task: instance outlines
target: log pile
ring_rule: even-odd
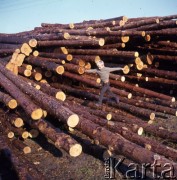
[[[149,163],[153,164],[156,154],[159,154],[159,162],[163,164],[168,163],[172,164],[177,175],[177,156],[176,150],[169,146],[156,141],[148,135],[173,142],[177,142],[177,132],[158,125],[158,119],[165,117],[177,117],[176,103],[177,71],[176,72],[177,52],[177,15],[157,17],[128,18],[124,16],[110,19],[85,21],[80,23],[73,24],[54,24],[42,23],[41,27],[37,27],[33,30],[14,34],[0,34],[0,103],[3,104],[1,111],[4,112],[4,108],[11,109],[2,120],[1,124],[6,128],[1,130],[3,135],[0,139],[0,151],[6,147],[13,153],[10,146],[5,141],[13,141],[14,146],[20,149],[24,149],[25,147],[22,141],[17,138],[23,139],[35,136],[40,132],[53,142],[56,148],[65,150],[69,154],[74,157],[79,156],[82,151],[82,146],[70,135],[65,133],[67,131],[72,132],[76,129],[85,135],[96,144],[104,146],[110,153],[121,154],[130,159],[138,163]],[[89,74],[84,71],[87,69],[96,68],[95,63],[102,58],[107,67],[122,67],[123,71],[119,73],[115,72],[110,74],[110,78],[111,90],[121,98],[119,103],[109,100],[106,94],[102,106],[99,107],[94,104],[98,100],[101,86],[98,74]],[[51,121],[48,115],[58,120],[58,126]],[[32,131],[30,132],[24,130],[24,124],[28,124]],[[16,166],[15,154],[13,158],[15,170],[20,171]],[[24,152],[30,153],[32,151],[27,148]],[[159,171],[163,170],[159,167]]]

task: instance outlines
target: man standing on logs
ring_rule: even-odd
[[[97,105],[102,105],[103,97],[106,92],[108,92],[108,95],[112,97],[117,102],[115,103],[119,103],[119,97],[113,93],[110,89],[110,87],[109,76],[110,72],[121,70],[122,70],[124,69],[119,67],[115,68],[111,68],[107,67],[104,66],[104,62],[101,60],[99,60],[96,64],[98,68],[97,69],[93,69],[87,70],[84,72],[91,73],[96,73],[100,76],[102,88],[101,87],[101,91],[99,99]]]

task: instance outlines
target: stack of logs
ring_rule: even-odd
[[[9,151],[13,154],[12,158],[16,158],[15,154],[8,141],[12,141],[15,147],[23,147],[24,153],[28,153],[32,150],[23,143],[20,139],[36,137],[39,132],[43,134],[52,141],[57,148],[64,150],[75,157],[81,154],[82,150],[82,146],[72,136],[75,130],[87,135],[90,140],[97,145],[103,145],[110,154],[121,154],[130,159],[138,163],[153,163],[157,153],[159,156],[159,162],[163,163],[170,163],[174,168],[177,175],[177,155],[176,150],[156,141],[148,135],[175,142],[177,141],[177,132],[165,128],[155,123],[161,118],[177,116],[176,104],[175,100],[177,83],[177,57],[177,15],[170,15],[172,16],[152,17],[128,18],[124,16],[110,19],[83,21],[82,23],[60,24],[52,24],[42,23],[41,27],[37,27],[33,30],[14,34],[0,34],[0,102],[5,105],[0,111],[5,112],[7,108],[12,110],[6,112],[6,116],[1,121],[2,126],[6,128],[1,128],[2,135],[0,138],[0,151]],[[110,74],[111,90],[120,97],[120,103],[117,104],[105,97],[103,105],[99,107],[94,104],[99,98],[100,78],[95,74],[84,73],[86,69],[96,68],[95,63],[102,58],[107,67],[122,67],[123,71]],[[29,171],[24,171],[20,175],[18,161],[13,160],[15,169],[16,169],[20,178],[28,175]],[[59,122],[57,128],[47,115],[55,117]],[[29,131],[25,130],[25,123],[30,127]],[[69,131],[69,135],[64,132]]]

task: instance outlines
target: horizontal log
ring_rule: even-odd
[[[75,47],[93,46],[103,46],[104,44],[104,39],[102,38],[98,40],[93,40],[95,39],[91,40],[63,40],[53,41],[55,40],[51,41],[38,41],[38,47],[42,47],[55,46],[60,46]]]
[[[56,72],[58,74],[63,74],[64,72],[64,67],[61,65],[59,65],[54,62],[44,61],[40,59],[42,58],[35,57],[31,57],[33,56],[26,58],[25,61],[31,64],[42,67],[48,70]]]
[[[137,52],[126,51],[110,50],[102,50],[98,49],[100,50],[84,49],[68,49],[68,52],[75,55],[75,54],[80,55],[92,55],[107,56],[125,57],[131,58],[138,57],[139,55],[139,53]]]

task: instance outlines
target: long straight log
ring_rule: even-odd
[[[136,117],[132,116],[127,116],[129,115],[121,112],[115,111],[113,111],[108,107],[104,107],[104,112],[105,110],[112,113],[111,114],[112,116],[111,120],[117,122],[121,122],[129,126],[130,127],[131,125],[131,130],[136,133],[141,129],[143,128],[144,131],[151,134],[152,135],[156,137],[159,137],[163,139],[167,139],[175,142],[177,139],[177,133],[172,131],[170,131],[166,129],[162,129],[161,126],[157,125],[149,124],[147,122],[143,121],[140,119]],[[84,100],[76,98],[71,97],[68,97],[68,100],[73,101],[75,101],[79,103],[80,104],[84,104],[82,105],[87,106],[93,109],[93,110],[97,109],[101,109],[99,110],[103,111],[103,109],[98,107],[91,101],[84,103]]]
[[[113,134],[113,133],[107,130],[103,127],[101,127],[96,124],[85,118],[82,118],[80,122],[76,127],[76,129],[83,131],[81,132],[83,133],[89,136],[89,137],[98,141],[103,145],[107,147],[113,151],[119,154],[122,154],[127,157],[139,163],[148,163],[153,164],[156,156],[155,153],[152,152],[135,144],[130,142],[131,141],[126,140],[120,135]],[[167,162],[173,164],[174,169],[177,169],[177,164],[161,156],[157,156],[159,157],[158,162],[162,164],[167,163]]]
[[[163,21],[161,22],[160,20],[160,22],[156,24],[148,25],[141,26],[137,28],[135,28],[136,30],[145,31],[149,31],[162,29],[167,28],[172,28],[177,26],[177,21],[173,20],[168,20],[170,21]]]
[[[117,108],[119,108],[127,111],[133,114],[140,115],[146,118],[151,119],[153,120],[155,117],[155,113],[152,112],[146,109],[140,108],[138,108],[134,106],[127,104],[128,103],[119,102],[119,104],[118,104],[111,102],[107,101],[109,102],[106,103]],[[83,98],[86,98],[90,100],[98,100],[99,98],[99,96],[92,93],[86,92],[87,91],[77,90],[73,88],[69,87],[68,87],[65,85],[61,85],[60,88],[66,91],[66,89],[68,93],[72,94],[77,97],[79,96]]]
[[[26,115],[22,112],[20,112],[21,115],[25,122],[31,126],[32,127],[40,131],[41,133],[52,141],[56,147],[56,148],[61,149],[61,148],[67,152],[69,154],[74,157],[78,156],[80,155],[82,151],[82,147],[81,145],[77,143],[77,141],[72,138],[72,137],[68,135],[58,128],[56,128],[49,122],[43,119],[41,119],[38,121],[33,121],[28,118],[26,118]]]
[[[52,52],[54,53],[40,52],[39,55],[43,57],[50,58],[58,58],[56,59],[71,61],[73,57],[72,56],[71,54],[66,54],[56,53]]]
[[[66,94],[65,96],[64,92],[59,89],[54,88],[52,87],[48,84],[36,82],[33,81],[28,79],[21,76],[21,78],[27,82],[34,87],[39,86],[41,91],[49,95],[54,97],[59,100],[64,101],[66,98]]]
[[[31,64],[42,67],[48,70],[56,72],[58,74],[63,74],[64,72],[64,67],[53,62],[45,61],[44,61],[37,57],[29,57],[31,58],[26,58],[25,61]]]
[[[145,25],[154,24],[159,23],[159,19],[157,18],[153,18],[149,19],[146,19],[138,21],[133,21],[135,22],[128,23],[121,27],[114,27],[110,29],[112,30],[125,30],[134,28],[139,27]]]
[[[143,72],[144,72],[148,74],[154,75],[160,77],[168,78],[172,79],[176,79],[177,77],[177,72],[173,71],[162,70],[154,68],[147,67],[149,68],[145,68],[140,71]]]
[[[41,118],[43,113],[42,114],[42,109],[37,106],[37,105],[32,102],[30,98],[25,95],[25,94],[21,92],[21,90],[17,87],[8,79],[1,73],[0,74],[0,85],[13,97],[17,100],[17,102],[24,110],[32,119],[36,120]],[[0,64],[0,68],[4,69],[5,68],[1,65]],[[16,77],[12,74],[12,76]]]
[[[17,101],[9,95],[5,93],[0,91],[0,102],[2,102],[8,107],[11,109],[15,109],[17,106]]]
[[[130,58],[138,57],[139,55],[139,53],[137,52],[126,51],[110,50],[102,50],[98,49],[100,50],[84,49],[68,49],[68,52],[72,54],[83,55],[92,55],[107,56],[125,57]]]
[[[170,96],[159,93],[148,89],[146,89],[139,87],[134,86],[130,84],[128,84],[118,81],[110,80],[110,83],[115,85],[121,87],[128,89],[131,89],[129,90],[145,94],[149,96],[156,97],[160,99],[162,99],[174,102],[175,100],[175,98]]]
[[[91,40],[63,40],[53,41],[55,40],[51,41],[38,41],[38,47],[42,47],[55,46],[60,46],[75,47],[93,46],[103,46],[104,44],[104,40],[105,39],[101,38],[98,40],[93,39]]]
[[[74,127],[78,124],[79,120],[79,117],[67,108],[64,107],[61,102],[52,97],[49,97],[48,95],[41,92],[32,87],[24,81],[18,77],[13,75],[10,71],[6,70],[1,64],[0,66],[0,71],[7,77],[17,86],[24,92],[29,95],[37,102],[42,106],[45,107],[42,109],[45,109],[53,115],[55,116],[61,121],[68,124],[68,126]]]
[[[73,110],[77,112],[79,115],[79,113],[83,115],[83,117],[87,118],[91,120],[95,123],[108,129],[113,132],[121,134],[123,137],[135,143],[144,147],[146,147],[146,145],[150,145],[151,147],[151,149],[150,150],[154,152],[162,155],[168,158],[171,157],[175,162],[177,159],[177,155],[176,150],[161,144],[157,143],[157,141],[147,137],[143,137],[133,133],[125,126],[121,125],[121,123],[108,123],[107,120],[100,118],[96,117],[104,114],[105,118],[106,116],[105,112],[101,111],[92,110],[86,107],[80,106],[82,105],[77,104],[77,106],[80,108],[75,108],[76,106],[73,106],[72,105]],[[73,101],[68,101],[68,104],[74,104]],[[81,112],[85,112],[84,114]]]

